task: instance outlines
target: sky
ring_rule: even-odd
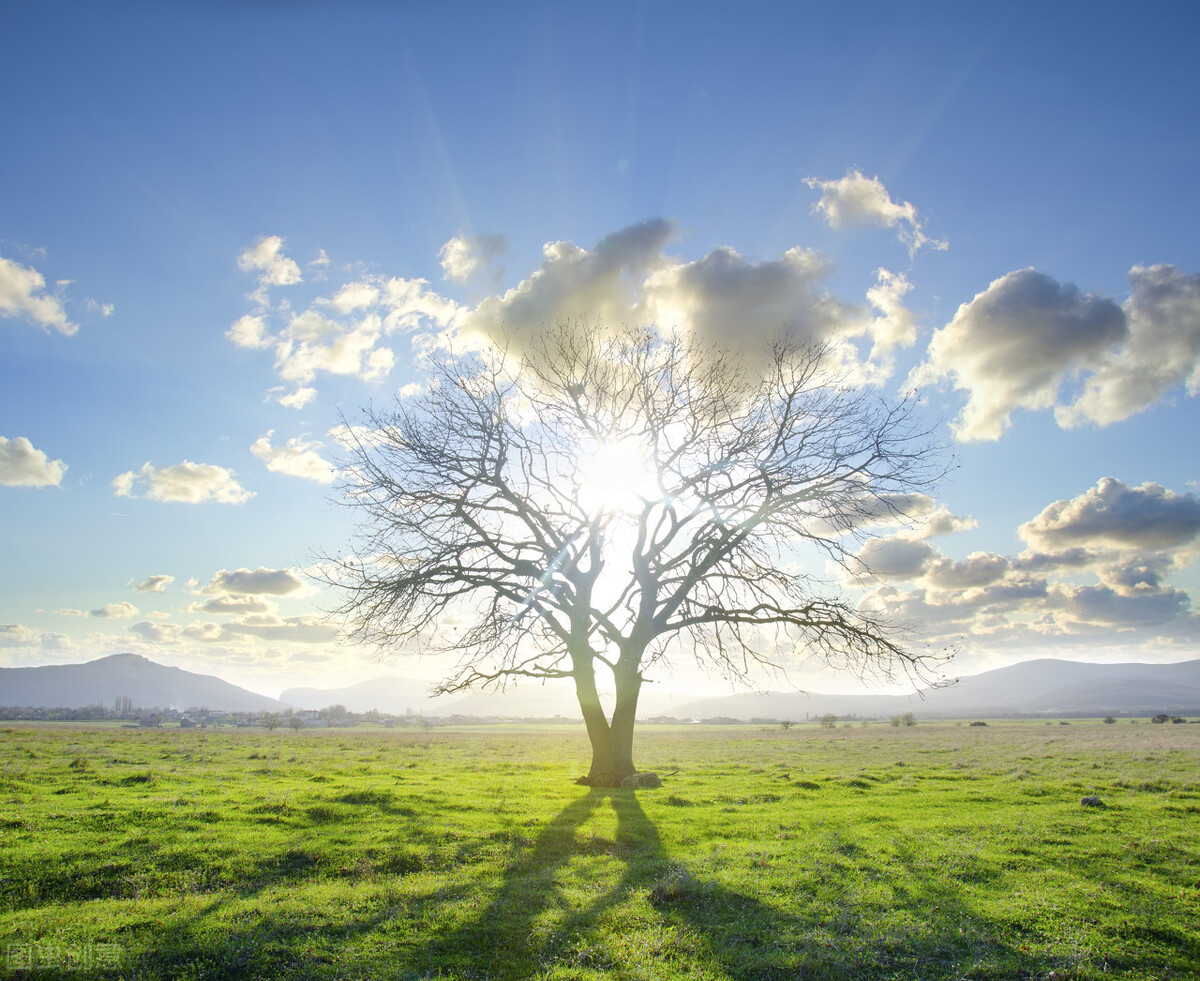
[[[880,529],[861,555],[880,576],[868,585],[832,581],[910,628],[913,641],[957,649],[953,672],[965,675],[1035,657],[1160,662],[1200,658],[1200,238],[1200,63],[1194,56],[1200,11],[1193,3],[1099,4],[802,4],[453,4],[222,2],[67,4],[4,4],[0,88],[5,93],[0,188],[0,667],[79,662],[126,650],[274,695],[291,686],[339,687],[383,674],[433,678],[441,667],[346,645],[322,612],[334,603],[307,574],[318,557],[348,548],[355,515],[337,503],[338,428],[363,410],[422,390],[425,354],[454,337],[565,318],[664,322],[740,340],[781,329],[853,346],[871,388],[889,397],[912,390],[947,449],[950,473],[903,525]],[[793,683],[846,691],[845,679],[798,672]]]

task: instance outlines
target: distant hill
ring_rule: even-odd
[[[127,696],[141,709],[192,708],[232,711],[253,711],[276,710],[286,707],[281,702],[233,685],[215,676],[200,674],[158,664],[140,655],[125,652],[84,663],[0,669],[0,705],[57,708],[82,708],[99,704],[111,708],[118,697]]]
[[[886,717],[911,711],[919,718],[960,718],[974,716],[1095,716],[1112,715],[1200,714],[1200,660],[1168,664],[1104,664],[1048,659],[1037,659],[959,679],[956,684],[911,695],[837,695],[791,692],[749,693],[697,700],[680,706],[674,714],[694,718],[726,717],[748,719],[755,717],[800,720],[826,714]]]

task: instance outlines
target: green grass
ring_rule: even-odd
[[[1183,978],[1200,976],[1200,726],[992,723],[988,726],[731,728],[643,727],[638,752],[643,768],[677,772],[657,791],[593,791],[573,784],[588,756],[581,727],[446,731],[150,731],[8,725],[0,736],[0,953],[11,972],[33,957],[31,977],[214,978],[549,978],[844,979]],[[1081,808],[1080,798],[1093,793],[1108,806]]]

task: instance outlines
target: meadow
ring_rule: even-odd
[[[156,730],[4,724],[0,733],[0,954],[4,970],[21,977],[165,979],[599,979],[937,979],[1194,978],[1200,976],[1200,725],[1016,723],[775,727],[642,727],[638,763],[666,778],[661,789],[600,791],[573,784],[589,759],[582,726],[497,727],[487,730]],[[1085,795],[1099,795],[1104,807],[1081,807]]]

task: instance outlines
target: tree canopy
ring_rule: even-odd
[[[866,574],[854,551],[873,527],[902,516],[905,501],[940,477],[939,459],[909,400],[892,401],[853,383],[829,347],[778,340],[755,359],[650,328],[585,329],[567,323],[542,333],[515,353],[492,349],[436,358],[426,393],[367,410],[362,425],[349,427],[346,502],[360,514],[354,557],[333,563],[330,578],[345,590],[342,611],[351,635],[387,650],[457,655],[438,691],[449,692],[521,678],[572,680],[593,747],[589,783],[610,785],[633,772],[633,731],[641,685],[664,660],[683,657],[733,680],[807,656],[859,673],[920,672],[933,656],[908,650],[887,623],[842,595],[827,570]],[[605,712],[599,692],[615,689],[612,713]]]

